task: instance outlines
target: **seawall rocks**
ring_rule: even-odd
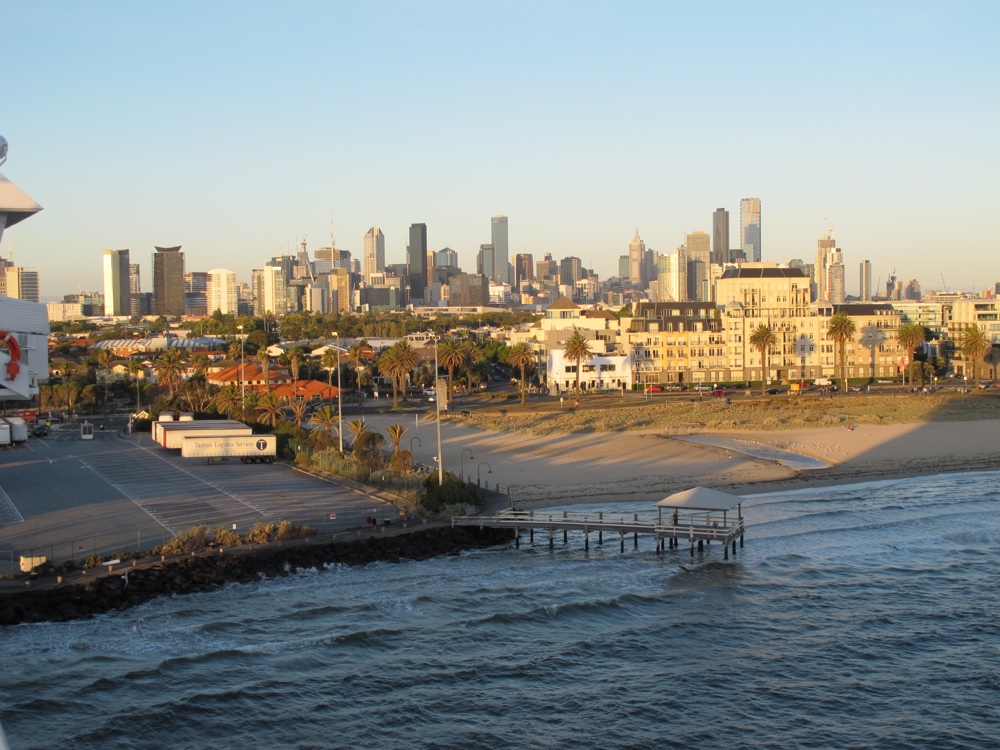
[[[124,568],[83,582],[0,593],[0,625],[79,619],[144,603],[156,597],[213,590],[230,583],[245,583],[259,580],[262,575],[268,578],[286,576],[300,569],[318,568],[326,564],[362,565],[380,561],[397,563],[401,560],[423,560],[442,555],[503,544],[513,537],[509,530],[440,527],[387,537],[326,543],[286,543],[280,547],[270,546],[253,550],[203,554],[193,557],[158,563],[149,567]]]

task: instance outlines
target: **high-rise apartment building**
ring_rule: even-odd
[[[427,228],[424,222],[410,225],[409,232],[409,241],[407,247],[407,257],[408,279],[410,300],[424,300],[425,290],[428,284],[427,247]]]
[[[645,244],[640,237],[638,228],[637,227],[635,235],[629,246],[629,274],[628,279],[631,284],[636,286],[641,289],[645,287],[648,279],[644,278],[645,262]]]
[[[760,262],[762,258],[761,249],[761,202],[759,198],[743,198],[741,202],[741,248],[745,253],[747,262]]]
[[[872,300],[872,269],[870,260],[863,260],[860,265],[860,300],[866,302]]]
[[[40,291],[39,286],[39,274],[37,268],[30,268],[7,265],[0,273],[0,295],[38,303]]]
[[[105,314],[113,316],[127,316],[131,314],[130,262],[128,249],[117,250],[105,249],[103,253],[103,279],[105,306]]]
[[[181,246],[166,248],[156,247],[152,257],[153,269],[153,314],[160,315],[183,316],[186,312],[186,301],[184,281],[184,255],[181,251]]]
[[[829,269],[833,261],[833,255],[837,250],[835,240],[829,235],[825,235],[817,242],[817,252],[813,275],[813,299],[832,302],[831,294]]]
[[[688,283],[687,279],[688,263],[685,247],[681,246],[673,254],[658,254],[657,270],[658,292],[658,301],[663,302],[682,302],[688,300]]]
[[[830,263],[827,271],[829,296],[829,301],[836,305],[841,305],[846,303],[846,276],[841,249],[837,248],[830,255]]]
[[[628,281],[630,277],[630,260],[628,255],[620,255],[618,263],[618,278]]]
[[[565,285],[575,285],[577,281],[583,278],[583,270],[581,261],[578,257],[570,256],[560,260],[560,284]]]
[[[332,303],[331,307],[339,312],[344,313],[351,312],[353,305],[352,297],[351,276],[350,271],[345,268],[336,268],[334,272],[330,276],[331,291]]]
[[[216,268],[207,272],[206,303],[207,314],[211,315],[218,311],[225,315],[238,315],[238,286],[235,272],[226,269]]]
[[[366,234],[364,238],[364,259],[363,274],[365,284],[370,284],[372,275],[385,271],[385,244],[384,235],[376,224]]]
[[[711,255],[711,263],[716,264],[723,264],[729,262],[729,213],[726,209],[719,207],[713,214],[712,248]]]
[[[131,295],[140,294],[141,292],[141,279],[140,266],[138,263],[134,264],[129,264],[129,290]]]
[[[493,244],[483,244],[480,247],[477,257],[477,273],[482,274],[492,281],[494,278],[494,273],[496,256]]]
[[[288,312],[288,281],[283,265],[277,264],[253,270],[254,302],[254,315],[262,317],[268,313],[280,318]]]
[[[491,243],[494,253],[494,269],[492,273],[483,270],[492,279],[505,283],[511,283],[512,279],[509,260],[508,233],[508,217],[501,215],[495,215],[491,221]]]
[[[711,278],[710,270],[712,250],[709,235],[700,231],[689,233],[686,238],[685,248],[687,256],[688,266],[687,278],[688,286],[688,299],[694,301],[712,301]]]

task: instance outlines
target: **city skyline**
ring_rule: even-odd
[[[196,6],[181,3],[170,11],[106,6],[82,12],[70,6],[16,7],[7,12],[5,41],[11,71],[0,130],[12,145],[3,173],[47,209],[36,219],[9,229],[0,253],[39,271],[43,300],[102,284],[100,266],[78,261],[109,248],[129,248],[152,280],[146,254],[155,246],[184,245],[190,269],[232,268],[242,282],[268,257],[294,251],[305,236],[312,250],[329,244],[331,210],[339,247],[362,259],[364,234],[378,216],[389,262],[403,262],[410,224],[426,223],[429,251],[452,247],[468,271],[480,246],[491,242],[489,217],[509,216],[508,260],[519,254],[576,258],[604,278],[613,276],[637,224],[648,249],[670,254],[692,231],[713,234],[713,211],[721,206],[730,214],[730,245],[737,236],[740,199],[753,195],[763,204],[762,261],[810,260],[830,218],[848,268],[870,259],[874,278],[886,278],[889,266],[931,288],[980,289],[1000,276],[1000,258],[990,217],[998,197],[993,176],[1000,164],[990,131],[998,110],[996,97],[984,97],[1000,65],[989,34],[1000,12],[989,3],[817,7],[724,4],[710,8],[638,4],[620,7],[513,4],[503,12],[446,2],[427,7],[386,4],[281,10],[263,15],[199,7],[199,24],[187,24]],[[693,101],[726,100],[730,118],[678,117]],[[401,117],[398,103],[416,86],[426,91],[424,120]],[[295,37],[297,53],[263,61],[253,49]],[[477,51],[499,35],[518,56],[483,56]],[[697,54],[705,30],[712,29],[714,55]],[[180,57],[147,53],[166,44],[186,49]],[[858,293],[858,274],[847,274],[847,293]],[[845,54],[815,55],[829,44]],[[744,39],[758,40],[748,56]],[[39,102],[39,84],[51,94]]]

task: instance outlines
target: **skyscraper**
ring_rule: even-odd
[[[491,225],[491,241],[494,251],[494,271],[490,277],[503,283],[512,283],[512,274],[509,260],[508,233],[508,218],[502,215],[492,216]],[[489,272],[483,271],[489,276]]]
[[[629,245],[629,282],[641,289],[645,287],[647,279],[644,278],[645,256],[645,245],[639,234],[638,228],[636,228],[635,236]]]
[[[153,314],[162,315],[183,316],[186,312],[186,302],[184,280],[184,253],[180,252],[181,246],[166,248],[156,247],[152,257],[153,265]]]
[[[363,276],[366,284],[371,284],[371,275],[385,271],[385,246],[384,235],[376,224],[366,234],[364,238],[364,259]]]
[[[846,302],[846,276],[842,253],[840,249],[836,247],[830,255],[830,261],[827,273],[828,277],[829,301],[834,304],[840,305]]]
[[[105,314],[113,316],[126,316],[131,314],[130,262],[129,261],[129,249],[117,250],[104,249],[103,254],[103,281],[105,305]]]
[[[712,250],[711,255],[711,263],[716,264],[723,264],[729,262],[729,212],[723,208],[719,207],[713,214]]]
[[[515,257],[515,286],[519,288],[526,282],[534,280],[534,262],[532,254],[517,254]]]
[[[436,253],[436,259],[435,266],[442,267],[450,267],[459,268],[458,253],[450,248],[446,247]]]
[[[38,269],[8,265],[0,271],[0,294],[13,298],[39,303],[39,278]]]
[[[561,285],[573,285],[583,277],[582,262],[578,257],[572,256],[561,259],[559,268],[560,282]]]
[[[863,260],[860,265],[860,297],[861,301],[872,301],[872,269],[870,260]]]
[[[494,280],[494,270],[496,266],[496,254],[493,244],[482,244],[477,257],[477,273],[486,276],[490,281]]]
[[[683,246],[670,255],[658,254],[658,301],[663,302],[682,302],[688,300],[687,289],[687,271],[688,263],[684,247]]]
[[[129,264],[129,285],[130,295],[141,294],[141,285],[140,266],[138,263],[134,264]]]
[[[225,315],[238,315],[238,287],[236,277],[236,273],[227,269],[217,268],[207,272],[208,278],[206,290],[207,307],[207,314],[211,315],[218,311]]]
[[[818,247],[814,269],[813,283],[814,287],[813,292],[814,300],[823,300],[829,302],[834,302],[831,295],[829,270],[833,260],[833,255],[836,251],[836,242],[830,235],[824,235],[817,243]]]
[[[428,282],[427,251],[427,229],[424,223],[410,225],[409,232],[409,242],[407,246],[407,263],[410,300],[423,300]]]
[[[741,247],[746,254],[746,260],[752,262],[760,262],[762,257],[761,252],[761,202],[759,198],[743,198],[741,202]]]
[[[712,251],[709,237],[705,232],[697,231],[688,234],[685,245],[688,263],[687,281],[688,285],[688,299],[694,301],[712,301],[710,267]]]

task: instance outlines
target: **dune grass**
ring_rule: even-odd
[[[1000,393],[936,394],[851,395],[828,398],[777,396],[768,398],[748,397],[741,393],[727,399],[707,397],[702,400],[661,399],[647,402],[617,397],[584,396],[579,408],[559,408],[558,402],[529,403],[525,408],[518,405],[488,406],[472,411],[460,421],[493,430],[524,431],[542,435],[581,432],[612,432],[632,430],[667,430],[674,433],[709,430],[761,430],[835,426],[847,424],[881,424],[1000,419]]]

